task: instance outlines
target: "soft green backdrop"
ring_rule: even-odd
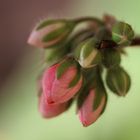
[[[5,86],[0,92],[5,93],[9,93],[7,97],[3,97],[3,103],[0,109],[0,140],[78,140],[76,139],[83,140],[140,140],[140,73],[140,48],[128,48],[127,50],[128,56],[123,57],[122,64],[132,77],[132,86],[130,91],[126,98],[119,98],[109,92],[109,99],[107,107],[105,112],[102,116],[96,123],[91,126],[87,128],[83,128],[78,119],[78,117],[75,113],[75,105],[69,111],[58,117],[54,119],[49,120],[45,120],[41,118],[38,112],[37,107],[36,84],[35,80],[38,73],[41,63],[39,62],[40,54],[39,50],[35,49],[34,53],[27,55],[20,64],[18,69],[13,74]],[[72,13],[67,16],[72,17],[91,15],[101,17],[102,14],[107,13],[113,14],[114,16],[131,24],[137,33],[140,33],[140,20],[139,16],[140,8],[140,0],[97,0],[99,1],[91,0],[77,0],[73,6]]]

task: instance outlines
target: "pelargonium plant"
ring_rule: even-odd
[[[125,48],[136,44],[137,40],[134,36],[134,32],[131,26],[125,22],[116,20],[113,16],[106,15],[101,19],[91,17],[87,17],[71,19],[47,19],[40,22],[33,30],[28,40],[28,43],[33,46],[43,49],[45,58],[44,61],[46,65],[38,80],[39,92],[39,110],[44,118],[52,118],[57,116],[69,109],[69,108],[75,99],[77,103],[77,111],[80,120],[83,126],[88,126],[95,122],[103,113],[106,107],[107,103],[107,93],[106,88],[108,87],[112,92],[118,96],[125,96],[128,92],[130,88],[131,82],[130,77],[126,71],[121,65],[121,55],[125,54]],[[106,75],[105,79],[103,79],[104,72]]]

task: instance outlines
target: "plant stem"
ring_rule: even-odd
[[[74,20],[76,24],[78,24],[84,22],[98,22],[99,24],[103,24],[103,22],[101,20],[94,17],[82,17]]]
[[[134,46],[139,45],[140,47],[140,36],[135,37],[132,41],[131,46]]]
[[[100,46],[100,48],[106,48],[115,47],[118,45],[114,43],[116,42],[105,40],[103,40]],[[128,46],[130,47],[139,46],[140,48],[140,37],[135,37],[132,41],[132,43]]]

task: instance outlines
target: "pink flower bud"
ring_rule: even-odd
[[[81,73],[77,81],[74,85],[70,86],[73,81],[77,78],[80,72],[78,71],[77,66],[73,64],[69,65],[64,65],[62,64],[67,64],[70,62],[66,61],[63,63],[59,63],[52,66],[44,72],[43,78],[42,81],[43,93],[46,98],[47,102],[50,104],[56,104],[65,102],[72,98],[79,90],[81,88],[82,84],[82,78]],[[59,73],[59,77],[58,79],[58,75]],[[61,72],[61,76],[60,74]]]
[[[106,97],[103,93],[103,96],[99,96],[102,97],[99,99],[101,99],[99,104],[97,106],[95,110],[95,103],[98,99],[98,96],[96,91],[92,89],[87,97],[84,102],[81,108],[80,107],[78,114],[79,112],[79,117],[83,125],[84,127],[85,125],[85,127],[90,125],[96,121],[99,117],[103,111],[105,107],[106,103]]]
[[[67,108],[68,103],[57,104],[57,105],[52,104],[48,104],[45,99],[43,95],[44,94],[42,94],[39,99],[39,110],[41,114],[44,118],[51,118],[59,115],[64,112]]]
[[[58,44],[67,37],[72,30],[74,26],[73,23],[65,21],[66,20],[53,20],[55,21],[47,20],[49,21],[44,21],[42,22],[36,27],[34,29],[31,33],[30,37],[29,35],[28,44],[29,44],[33,46],[39,47],[40,48],[44,48],[56,45],[57,44]]]

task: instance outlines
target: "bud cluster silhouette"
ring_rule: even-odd
[[[107,101],[107,95],[106,88],[108,88],[114,93],[119,96],[125,96],[128,92],[130,88],[131,82],[130,77],[121,65],[121,55],[125,53],[125,48],[131,45],[134,38],[134,32],[131,26],[125,22],[116,20],[113,16],[106,15],[101,19],[90,17],[86,17],[74,19],[55,19],[49,20],[47,19],[40,22],[33,30],[28,40],[28,43],[33,46],[40,48],[44,50],[45,59],[44,61],[46,65],[38,81],[40,90],[39,91],[39,110],[43,117],[47,118],[51,118],[59,115],[68,109],[75,100],[77,107],[77,111],[80,120],[83,126],[88,126],[95,122],[101,115],[104,111],[106,107]],[[104,73],[106,73],[105,80],[103,77]],[[49,68],[48,65],[52,65]]]

